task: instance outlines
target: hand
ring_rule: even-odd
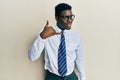
[[[40,35],[43,39],[45,39],[54,35],[61,34],[61,33],[62,32],[58,33],[51,27],[53,26],[49,26],[49,21],[47,19],[47,22],[43,30]]]

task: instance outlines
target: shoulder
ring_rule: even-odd
[[[77,42],[81,40],[81,37],[79,32],[72,30],[67,30],[66,33],[69,38],[69,39],[73,40]]]
[[[69,34],[75,37],[80,38],[80,33],[76,31],[72,30],[71,29]]]

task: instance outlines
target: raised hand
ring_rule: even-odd
[[[43,30],[40,35],[43,39],[45,39],[52,36],[57,34],[61,34],[61,31],[60,33],[56,33],[56,31],[51,27],[53,26],[49,26],[49,21],[47,19],[47,22]]]

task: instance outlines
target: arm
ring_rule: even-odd
[[[80,80],[86,80],[85,68],[84,61],[84,57],[81,44],[81,41],[79,39],[79,44],[76,50],[76,58],[75,63],[80,76]]]
[[[60,33],[56,33],[56,32],[50,25],[49,27],[49,23],[48,20],[43,30],[37,37],[32,46],[29,50],[28,53],[29,51],[29,57],[31,61],[34,61],[39,58],[45,46],[44,44],[46,39],[47,38],[57,34],[62,34]]]
[[[40,56],[44,48],[45,39],[42,39],[40,35],[38,35],[34,42],[32,46],[28,51],[28,54],[31,61],[33,61],[37,60]]]

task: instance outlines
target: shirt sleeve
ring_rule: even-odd
[[[78,46],[76,50],[76,60],[75,61],[76,67],[78,71],[80,76],[80,80],[86,80],[86,75],[85,71],[84,58],[82,46],[81,41],[80,39],[79,42]]]
[[[40,56],[44,48],[45,39],[43,39],[39,36],[41,35],[37,35],[37,37],[31,47],[28,51],[28,55],[30,60],[33,61],[37,60]]]

